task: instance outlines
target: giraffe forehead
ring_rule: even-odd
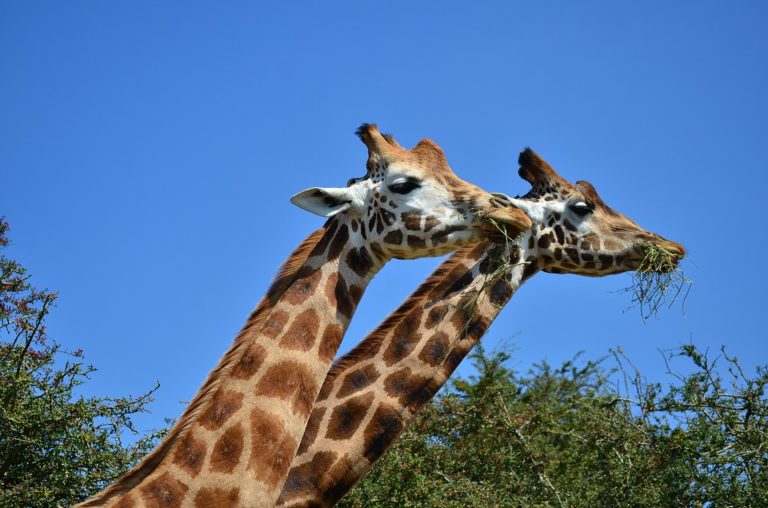
[[[415,168],[396,163],[389,163],[383,160],[380,160],[369,167],[368,171],[363,177],[355,178],[351,178],[348,182],[347,186],[351,188],[360,185],[371,188],[383,182],[392,181],[398,178],[408,177],[421,179],[424,173]]]
[[[403,200],[422,203],[426,206],[430,202],[439,201],[470,193],[462,193],[429,173],[407,165],[391,164],[380,173],[372,173],[363,178],[357,180],[349,186],[360,198],[371,198],[373,191],[389,195],[397,201]],[[411,181],[416,182],[428,192],[419,194],[417,198],[412,195],[394,196],[389,190],[388,186],[393,183],[402,181]],[[475,188],[467,183],[467,189],[462,190],[471,191]]]
[[[512,204],[523,211],[529,217],[533,223],[544,223],[549,215],[555,212],[564,215],[566,205],[566,201],[548,201],[541,199],[529,199],[509,198]]]
[[[430,172],[417,165],[403,163],[401,162],[395,162],[389,164],[386,169],[384,176],[387,180],[392,181],[401,178],[409,178],[422,180],[430,177]]]

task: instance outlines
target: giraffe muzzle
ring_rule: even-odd
[[[489,231],[514,238],[532,227],[531,219],[521,210],[511,205],[509,206],[491,208],[488,212],[479,214],[482,220],[486,225]]]

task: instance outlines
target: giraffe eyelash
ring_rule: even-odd
[[[388,187],[391,192],[399,194],[407,194],[421,187],[420,183],[416,180],[410,179],[399,179],[394,182]]]
[[[593,208],[589,204],[584,201],[579,201],[570,205],[570,209],[577,215],[583,217],[592,212]]]

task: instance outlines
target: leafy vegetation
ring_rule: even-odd
[[[753,379],[745,375],[736,359],[722,353],[713,361],[690,345],[665,354],[665,361],[685,359],[692,372],[686,375],[670,373],[675,381],[667,387],[647,383],[619,350],[599,362],[572,360],[556,369],[543,362],[522,376],[504,367],[510,354],[503,352],[488,355],[479,347],[471,356],[479,375],[465,380],[459,379],[420,414],[382,461],[342,500],[341,506],[540,507],[709,506],[768,507],[768,400],[765,395],[768,371],[761,367]]]
[[[134,445],[125,445],[122,439],[124,435],[138,435],[131,419],[134,414],[145,411],[155,389],[137,397],[82,397],[77,394],[77,387],[87,381],[94,368],[84,363],[82,351],[66,351],[49,337],[44,321],[56,301],[56,294],[31,287],[25,268],[0,253],[0,507],[42,507],[72,504],[99,490],[112,481],[153,447],[161,433],[153,433],[139,438]],[[8,245],[8,224],[0,217],[0,250]]]

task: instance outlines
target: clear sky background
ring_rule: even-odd
[[[80,348],[99,369],[84,391],[102,395],[138,394],[161,382],[151,414],[138,419],[141,430],[161,426],[163,417],[177,417],[228,346],[289,252],[324,220],[292,206],[287,198],[309,186],[338,186],[363,173],[367,151],[352,133],[361,122],[375,122],[408,147],[427,136],[439,142],[457,174],[493,192],[524,193],[529,186],[516,176],[518,151],[530,144],[569,180],[589,179],[612,207],[689,249],[684,272],[695,281],[683,317],[679,305],[644,323],[620,289],[631,283],[629,274],[600,279],[539,274],[521,289],[482,340],[490,349],[507,342],[518,347],[510,366],[523,371],[544,358],[557,365],[582,349],[593,359],[620,345],[651,380],[670,381],[658,351],[690,342],[715,351],[724,343],[750,370],[768,361],[765,321],[766,192],[768,188],[768,2],[216,2],[5,2],[0,3],[0,211],[10,223],[12,244],[4,253],[28,267],[35,285],[61,292],[49,322],[50,334],[69,349]],[[440,262],[433,259],[391,262],[370,285],[341,347],[346,352],[406,297]]]

